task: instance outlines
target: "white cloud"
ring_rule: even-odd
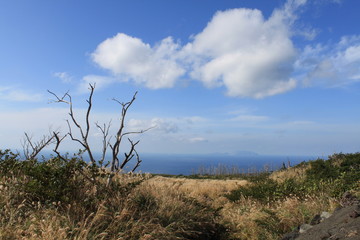
[[[204,126],[208,119],[198,116],[192,116],[190,117],[168,118],[157,117],[149,119],[135,119],[133,118],[128,121],[126,125],[129,131],[138,131],[144,129],[152,128],[150,132],[151,133],[161,134],[165,133],[167,134],[171,133],[173,134],[181,132],[188,131],[199,126]]]
[[[32,93],[18,88],[9,86],[5,86],[7,87],[0,87],[0,99],[8,101],[23,102],[39,102],[43,100],[43,95],[41,94]]]
[[[152,47],[148,44],[146,44],[140,39],[132,37],[122,33],[120,33],[115,36],[104,41],[100,44],[92,55],[93,61],[102,67],[109,70],[122,80],[131,80],[139,84],[143,84],[147,87],[152,89],[173,87],[177,79],[184,74],[185,70],[176,61],[175,54],[180,46],[174,42],[172,38],[170,37],[164,39],[157,45]]]
[[[114,77],[86,76],[83,80],[82,87],[95,78],[98,80],[100,86],[104,87],[118,81],[131,81],[149,88],[153,89],[174,87],[179,80],[187,78],[202,82],[206,87],[224,87],[228,96],[237,97],[262,98],[279,94],[292,90],[301,82],[305,85],[321,84],[327,86],[340,86],[360,80],[360,36],[344,37],[339,43],[326,45],[321,44],[306,46],[301,52],[293,45],[292,36],[299,35],[308,40],[314,39],[319,31],[307,26],[297,25],[298,13],[308,1],[304,0],[287,0],[282,7],[274,10],[270,17],[266,19],[260,10],[240,8],[217,12],[202,31],[193,35],[187,44],[181,45],[170,37],[165,38],[153,46],[138,38],[121,33],[100,43],[92,54],[92,60],[101,67],[110,71]],[[339,0],[332,0],[340,4]],[[59,73],[60,78],[64,73]]]
[[[64,83],[71,83],[73,80],[73,78],[69,73],[65,72],[55,72],[53,75],[58,78]]]
[[[175,133],[179,131],[179,128],[177,124],[173,121],[169,119],[155,118],[154,118],[150,120],[132,119],[129,120],[127,126],[128,127],[130,131],[137,131],[146,129],[153,128],[154,131],[159,131],[165,133]]]
[[[261,98],[285,92],[293,89],[296,85],[296,80],[289,78],[292,71],[292,65],[295,60],[296,51],[290,38],[291,34],[287,20],[292,16],[291,7],[287,5],[284,9],[275,11],[269,19],[265,20],[260,11],[247,9],[235,9],[217,13],[202,32],[195,36],[194,42],[186,47],[196,54],[197,59],[192,72],[193,77],[199,79],[208,86],[217,86],[222,85],[226,87],[228,95],[232,96]]]
[[[94,75],[86,75],[88,76],[84,76],[79,86],[78,90],[81,92],[88,92],[89,84],[93,84],[92,85],[96,84],[96,89],[98,90],[102,88],[104,88],[111,84],[115,82],[115,79],[110,77]]]
[[[191,143],[194,143],[207,142],[208,140],[202,137],[194,137],[187,140]]]
[[[317,85],[321,85],[333,87],[346,85],[360,80],[360,36],[349,36],[347,37],[343,37],[338,43],[325,45],[306,46],[301,56],[297,62],[296,67],[298,72],[303,72],[303,81],[306,86]]]
[[[63,118],[67,116],[67,109],[43,108],[38,109],[34,109],[23,111],[11,110],[13,111],[4,111],[0,112],[0,117],[1,121],[0,128],[0,133],[4,136],[0,138],[0,145],[4,148],[16,148],[21,149],[21,145],[20,142],[23,138],[25,131],[30,135],[33,135],[35,140],[41,138],[45,134],[49,133],[49,129],[56,130],[60,127],[66,127],[65,123]]]
[[[201,33],[196,34],[188,44],[181,46],[170,37],[164,39],[154,46],[145,43],[140,39],[121,33],[100,43],[92,55],[93,61],[103,68],[109,70],[121,81],[132,81],[152,89],[173,87],[179,79],[183,78],[186,74],[195,80],[199,80],[209,87],[226,87],[228,96],[242,97],[261,98],[278,94],[288,91],[296,87],[297,81],[290,77],[293,70],[292,66],[295,60],[297,53],[291,40],[292,32],[291,27],[297,17],[295,11],[307,2],[304,0],[288,0],[282,8],[274,10],[269,19],[265,19],[260,10],[244,9],[235,9],[217,12]]]
[[[228,112],[229,116],[230,115],[232,116],[227,120],[225,121],[237,122],[252,123],[256,123],[268,121],[270,118],[270,117],[262,115],[258,115],[253,112],[256,112],[256,109],[247,107],[240,107],[240,108]]]
[[[203,117],[195,116],[191,117],[185,117],[184,119],[186,123],[191,124],[202,123],[207,121],[207,119]]]
[[[230,119],[230,121],[234,121],[247,122],[261,122],[269,120],[269,117],[265,116],[253,115],[240,115]]]

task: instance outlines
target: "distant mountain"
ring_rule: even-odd
[[[218,153],[220,152],[216,153],[204,154],[204,155],[221,156],[259,156],[259,154],[251,151],[235,151],[237,152],[232,152]]]
[[[244,156],[259,156],[259,154],[255,152],[249,151],[238,151],[233,155]]]

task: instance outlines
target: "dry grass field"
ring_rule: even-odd
[[[358,180],[350,182],[346,176],[350,175],[352,180],[359,178],[359,172],[353,163],[346,174],[339,173],[336,178],[328,180],[312,180],[311,176],[319,177],[324,172],[315,164],[328,164],[325,162],[317,162],[313,164],[296,167],[253,178],[231,179],[213,179],[199,178],[153,176],[149,174],[121,174],[114,177],[112,188],[106,188],[106,179],[99,178],[96,184],[91,183],[75,172],[63,181],[57,182],[53,185],[42,176],[9,170],[0,171],[0,240],[21,239],[45,240],[58,239],[93,239],[156,240],[160,239],[225,240],[245,239],[252,240],[275,240],[302,223],[309,222],[313,216],[323,211],[333,211],[339,204],[339,194],[348,189],[359,195],[360,184]],[[51,182],[57,180],[57,178],[51,178]],[[316,171],[313,176],[310,170]],[[42,169],[43,173],[50,174]],[[47,188],[49,184],[54,187]],[[63,187],[56,188],[59,184]],[[324,173],[332,172],[328,170]]]
[[[157,176],[146,181],[141,184],[140,188],[145,189],[158,199],[162,199],[170,193],[172,196],[181,195],[195,199],[199,202],[208,206],[214,209],[219,209],[217,213],[216,221],[226,227],[229,234],[227,239],[278,239],[279,235],[275,234],[271,228],[281,228],[279,232],[284,232],[291,231],[293,227],[307,221],[316,214],[322,211],[332,211],[338,204],[336,199],[325,196],[310,196],[304,199],[300,199],[295,197],[291,197],[268,204],[264,204],[251,199],[243,198],[235,202],[229,201],[230,200],[223,196],[231,191],[251,183],[246,180],[225,180],[203,179],[169,178],[161,177]],[[174,199],[169,199],[166,201],[171,201]],[[178,204],[173,201],[173,205]],[[273,212],[275,216],[271,215]]]

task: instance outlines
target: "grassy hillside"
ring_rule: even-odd
[[[310,221],[313,216],[322,211],[331,211],[338,206],[341,195],[347,190],[359,195],[360,189],[360,154],[337,154],[330,157],[328,161],[320,160],[303,163],[297,166],[272,173],[259,174],[255,176],[223,176],[216,179],[212,176],[194,176],[198,178],[153,176],[149,174],[120,174],[115,177],[111,187],[106,187],[106,179],[100,170],[96,181],[88,180],[87,169],[82,162],[75,158],[65,161],[55,158],[40,162],[35,160],[29,161],[21,161],[18,156],[8,151],[0,151],[0,239],[132,239],[136,240],[165,239],[251,239],[277,239],[284,233],[305,222]]]

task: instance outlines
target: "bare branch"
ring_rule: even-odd
[[[58,134],[60,133],[56,132],[53,132],[54,138],[55,136],[56,143],[55,147],[53,151],[56,153],[59,158],[65,160],[58,151],[58,149],[60,145],[61,142],[65,139],[68,134],[65,134],[61,139]]]
[[[120,162],[118,157],[123,137],[132,134],[142,134],[155,127],[152,127],[143,130],[124,132],[125,124],[125,120],[128,110],[136,99],[137,92],[135,92],[130,102],[121,102],[114,98],[115,99],[111,99],[121,105],[121,118],[113,143],[110,143],[110,139],[109,134],[111,125],[111,121],[107,124],[101,125],[95,122],[95,126],[99,129],[102,134],[102,156],[97,162],[92,155],[92,149],[87,141],[90,134],[91,127],[90,122],[90,118],[92,107],[93,96],[95,88],[95,84],[89,84],[90,93],[87,100],[88,105],[85,117],[85,125],[80,125],[73,111],[73,104],[71,95],[67,91],[64,95],[60,96],[50,91],[47,91],[56,98],[52,102],[61,103],[65,103],[69,105],[69,115],[71,119],[66,120],[68,127],[68,132],[64,137],[60,138],[58,133],[54,132],[52,137],[55,139],[56,143],[54,151],[60,158],[61,156],[58,150],[59,146],[64,138],[68,135],[72,141],[79,143],[88,154],[90,160],[93,167],[102,167],[106,157],[107,148],[110,148],[112,156],[110,169],[112,173],[109,175],[108,182],[108,186],[111,182],[111,179],[114,173],[123,169],[127,163],[136,157],[137,161],[133,169],[133,171],[140,165],[141,161],[138,153],[135,148],[139,141],[134,142],[128,138],[131,148],[125,155],[124,159]],[[91,179],[95,180],[95,175]],[[74,134],[74,130],[78,135]]]
[[[107,126],[104,122],[104,124],[105,125],[101,126],[97,123],[95,123],[98,129],[102,132],[103,140],[102,156],[99,162],[100,162],[100,167],[102,167],[106,156],[106,152],[109,145],[111,148],[111,145],[109,143],[110,139],[108,139],[109,131],[111,124],[111,119],[108,124]]]
[[[33,142],[31,137],[26,133],[24,133],[25,137],[23,143],[22,143],[24,150],[24,154],[26,159],[33,159],[47,146],[53,142],[55,136],[54,135],[46,136],[45,134],[41,140],[37,142]]]
[[[146,132],[154,128],[156,128],[156,126],[151,126],[153,127],[150,127],[144,130],[137,131],[127,132],[122,134],[122,137],[126,135],[133,134],[141,134]]]
[[[69,120],[66,120],[68,127],[69,131],[68,134],[72,140],[78,142],[80,144],[86,149],[86,145],[80,140],[74,137],[72,133],[72,130]]]
[[[133,151],[134,153],[135,147],[140,141],[135,142],[135,143],[131,140],[128,138],[129,143],[130,141],[131,147],[128,153],[125,153],[125,157],[120,167],[119,168],[120,170],[124,168],[125,166],[134,156]]]
[[[140,165],[142,161],[139,156],[139,155],[136,150],[135,148],[134,151],[136,155],[137,160],[136,164],[132,170],[133,173]]]
[[[63,100],[66,98],[64,97],[69,97],[71,96],[67,93],[70,91],[67,91],[61,98],[59,97],[54,93],[49,90],[47,90],[48,92],[54,96],[55,96],[56,100],[57,99],[56,101],[54,100],[51,102],[62,102],[67,104],[71,104],[71,102]]]
[[[71,95],[67,92],[61,97],[58,96],[54,93],[48,90],[48,92],[54,96],[55,96],[56,100],[53,101],[56,102],[61,102],[65,103],[69,105],[69,114],[71,118],[72,122],[78,129],[80,133],[82,140],[75,138],[72,132],[71,124],[70,123],[68,119],[67,122],[69,130],[68,136],[69,135],[70,136],[72,140],[78,142],[87,152],[89,156],[91,163],[95,165],[96,161],[93,156],[91,149],[88,143],[88,138],[90,130],[90,123],[89,119],[92,106],[92,98],[95,87],[95,85],[89,84],[89,87],[90,93],[88,101],[87,99],[88,107],[86,115],[86,129],[85,133],[82,127],[77,121],[74,114],[73,110],[73,106],[72,99]],[[66,98],[70,99],[66,101],[65,98]]]
[[[90,130],[90,126],[89,119],[90,113],[92,106],[92,98],[94,91],[96,85],[89,84],[89,88],[90,92],[89,99],[87,100],[88,104],[88,107],[86,115],[86,130],[85,137],[83,134],[84,141],[87,141],[88,135]]]
[[[111,171],[115,171],[119,163],[118,156],[121,143],[123,135],[123,131],[125,124],[125,119],[128,109],[136,99],[137,92],[134,93],[132,100],[126,103],[123,103],[115,99],[112,99],[118,103],[122,106],[121,115],[121,119],[119,128],[117,132],[115,142],[113,146],[112,144],[112,158]]]

